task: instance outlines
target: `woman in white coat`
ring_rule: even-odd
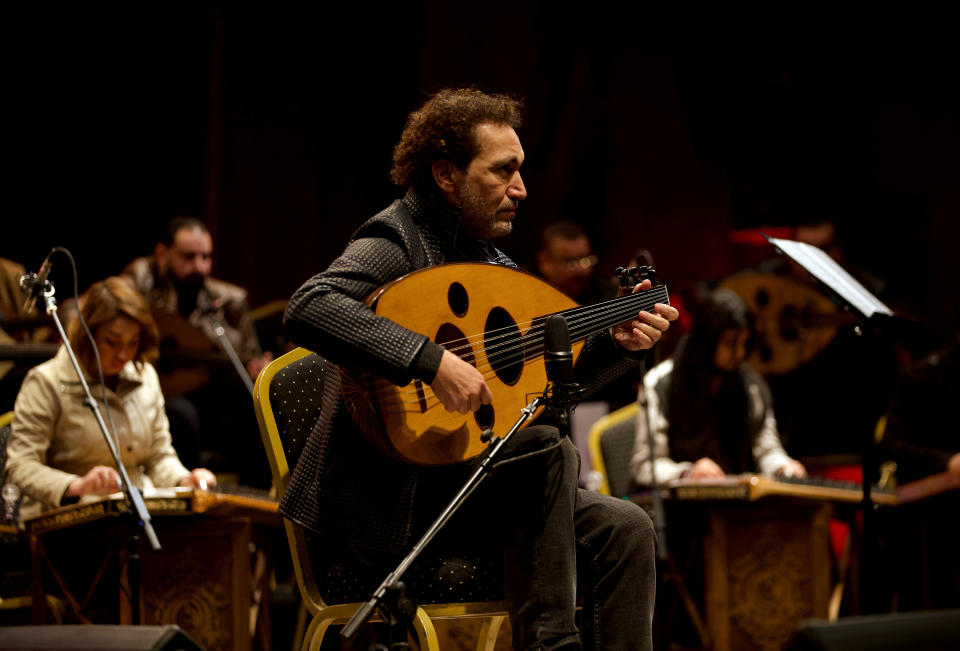
[[[95,347],[75,317],[66,331],[93,394],[111,428],[119,454],[132,482],[141,489],[177,486],[212,486],[217,482],[211,471],[201,468],[190,471],[183,466],[173,448],[157,373],[150,362],[157,356],[157,329],[146,302],[127,279],[115,277],[93,284],[80,300],[80,311],[94,335]],[[7,460],[8,480],[18,485],[25,498],[20,511],[21,519],[86,496],[106,494],[119,490],[119,473],[91,409],[85,405],[82,386],[63,346],[54,358],[32,369],[25,378],[15,403]],[[103,384],[97,366],[97,352],[103,369]]]

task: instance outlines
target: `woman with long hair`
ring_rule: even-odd
[[[641,485],[651,484],[650,431],[654,436],[655,475],[658,482],[684,477],[711,478],[748,472],[799,477],[807,475],[803,465],[788,456],[780,441],[769,388],[763,378],[745,362],[752,330],[750,314],[742,299],[731,290],[717,290],[708,295],[694,310],[692,329],[679,344],[672,357],[651,369],[644,378],[640,403],[647,406],[638,413],[637,432],[631,464],[634,480]]]

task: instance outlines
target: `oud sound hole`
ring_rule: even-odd
[[[511,315],[504,308],[496,307],[489,312],[485,325],[484,340],[488,362],[499,380],[507,385],[513,385],[518,381],[522,372],[524,355],[520,330]]]
[[[444,323],[440,327],[434,340],[436,342],[465,361],[476,367],[475,356],[473,350],[462,331],[457,327],[450,323]]]
[[[494,416],[495,412],[491,405],[482,405],[480,409],[474,412],[474,417],[477,424],[481,430],[490,428],[492,429],[495,420]]]
[[[463,285],[457,282],[453,282],[448,289],[448,304],[452,312],[459,317],[465,316],[468,310],[469,305],[469,301],[467,292]]]

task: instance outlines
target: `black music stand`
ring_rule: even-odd
[[[856,333],[861,336],[868,326],[871,331],[884,328],[894,317],[893,311],[877,298],[824,251],[811,245],[798,241],[776,238],[764,234],[765,239],[780,253],[795,263],[808,273],[834,302],[857,319]],[[873,481],[873,450],[874,446],[873,431],[864,439],[861,457],[863,498],[861,504],[864,518],[861,545],[860,564],[861,594],[869,594],[867,582],[870,567],[865,567],[863,551],[871,548],[868,533],[872,535],[871,515],[874,505],[871,496],[871,485]]]

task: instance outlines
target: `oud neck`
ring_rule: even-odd
[[[568,326],[571,342],[581,341],[590,335],[635,318],[640,310],[652,312],[655,303],[669,304],[669,298],[665,284],[650,289],[586,306],[581,306],[557,313],[566,318]]]
[[[571,343],[582,341],[591,335],[621,323],[636,319],[639,311],[653,312],[655,303],[670,304],[666,286],[661,285],[651,289],[608,300],[600,303],[577,307],[555,313],[566,318]],[[530,327],[523,337],[523,359],[529,361],[538,358],[544,354],[544,337],[547,318],[552,315],[545,315],[534,318]]]

